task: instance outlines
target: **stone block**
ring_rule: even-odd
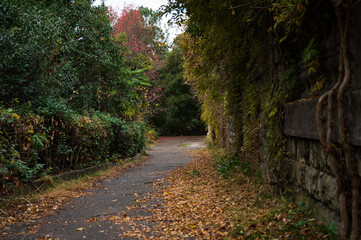
[[[308,164],[309,164],[310,149],[310,145],[309,140],[300,138],[299,138],[295,141],[297,146],[297,154],[296,156],[298,161]]]
[[[287,142],[286,146],[287,150],[295,160],[299,161],[319,170],[327,173],[333,176],[332,168],[328,154],[324,151],[319,142],[316,140],[305,139],[293,137],[287,137]]]
[[[288,137],[287,140],[287,144],[286,142],[287,149],[291,155],[292,154],[295,158],[297,154],[296,148],[295,139],[296,138],[291,137]]]
[[[358,161],[358,172],[361,178],[361,148],[356,148],[355,151],[355,157]]]
[[[310,145],[310,166],[314,167],[315,168],[320,169],[321,163],[321,162],[326,161],[328,160],[326,159],[319,159],[323,157],[324,157],[321,150],[319,145],[312,143]]]
[[[321,202],[316,200],[311,196],[305,192],[304,191],[300,191],[296,193],[295,194],[295,198],[297,202],[301,201],[305,203],[307,207],[313,210],[315,217],[317,221],[320,221],[326,225],[330,225],[333,221],[338,227],[341,221],[339,216],[337,212],[327,207]]]
[[[305,166],[307,165],[302,164],[297,161],[293,160],[290,160],[291,169],[291,174],[290,174],[293,181],[295,181],[297,185],[301,186],[305,186],[306,182],[305,177]]]
[[[284,111],[285,119],[284,123],[283,132],[285,135],[290,136],[300,137],[312,139],[318,139],[316,128],[315,119],[315,108],[318,101],[314,99],[312,100],[304,100],[290,103],[284,106]]]
[[[311,196],[319,201],[323,203],[328,207],[332,209],[337,210],[336,191],[337,185],[334,177],[326,173],[322,172],[303,163],[293,160],[289,160],[292,167],[291,176],[296,183],[298,185]]]
[[[352,24],[352,26],[350,29],[350,48],[351,56],[355,56],[352,59],[351,63],[353,75],[352,73],[352,87],[360,89],[361,87],[361,58],[358,56],[361,56],[360,40],[361,38],[361,29],[358,24]],[[352,14],[352,22],[355,23],[359,23],[361,20],[361,5],[359,4],[358,4],[353,11],[356,14]]]
[[[351,110],[351,119],[350,126],[347,128],[350,130],[351,140],[353,144],[354,145],[361,146],[361,90],[357,90],[359,91],[353,91],[351,95],[351,101],[352,105]]]
[[[331,175],[333,175],[332,168],[329,156],[328,155],[323,149],[321,145],[317,140],[312,140],[314,141],[310,141],[310,160],[309,162],[311,167],[313,167],[327,173]]]

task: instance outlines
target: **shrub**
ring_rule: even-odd
[[[235,154],[231,154],[233,155],[224,155],[216,158],[216,161],[217,169],[220,173],[222,177],[227,178],[229,178],[231,174],[235,173],[235,171],[240,171],[244,174],[248,175],[251,169],[249,163],[240,160],[240,158]]]
[[[54,173],[70,169],[74,169],[132,156],[141,151],[146,146],[146,139],[145,135],[146,125],[142,122],[126,122],[122,119],[99,112],[93,114],[83,115],[78,115],[65,107],[60,107],[53,104],[52,108],[43,108],[40,112],[46,116],[37,115],[32,113],[22,114],[15,113],[13,109],[6,109],[0,108],[0,174],[1,178],[0,183],[0,190],[3,194],[10,193],[13,185],[19,185],[23,183],[30,182],[40,176],[50,171]]]
[[[31,116],[26,120],[30,123],[28,127],[24,127],[23,121],[18,114],[11,109],[0,109],[0,193],[4,195],[10,192],[14,185],[21,185],[22,183],[29,182],[40,176],[45,172],[43,168],[44,164],[39,163],[39,159],[36,150],[30,147],[32,139],[30,137],[32,124],[34,120]]]

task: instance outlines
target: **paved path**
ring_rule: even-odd
[[[103,219],[109,216],[117,215],[126,211],[126,207],[135,204],[135,201],[143,195],[153,191],[152,183],[160,180],[165,177],[170,170],[183,165],[189,161],[186,152],[191,149],[203,147],[203,137],[172,137],[159,141],[148,153],[148,160],[143,165],[135,167],[116,178],[109,179],[101,184],[101,188],[96,189],[91,191],[91,194],[75,199],[67,205],[63,207],[61,211],[44,219],[38,220],[46,222],[41,227],[37,234],[27,234],[20,236],[10,235],[5,239],[35,239],[46,236],[55,239],[119,239],[120,227],[111,221],[98,221],[93,219]],[[25,223],[12,226],[15,233],[24,230]]]

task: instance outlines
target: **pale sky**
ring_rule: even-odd
[[[168,0],[104,0],[106,6],[111,6],[116,10],[119,12],[122,10],[124,6],[129,5],[133,5],[136,7],[142,6],[146,7],[151,8],[154,10],[158,10],[160,6],[167,4]],[[167,18],[163,18],[162,24],[162,28],[165,33],[169,33],[169,37],[168,42],[171,43],[176,36],[177,35],[183,31],[178,27],[174,26],[170,27],[167,25],[167,21],[170,17],[171,16],[167,16]],[[102,3],[102,0],[96,0],[93,5],[98,5]]]
[[[124,5],[128,5],[131,4],[139,7],[140,6],[149,7],[147,8],[152,8],[153,10],[157,10],[161,5],[165,5],[167,2],[167,0],[105,0],[105,5],[109,6],[118,7],[120,8],[118,9],[122,9]],[[99,0],[96,0],[94,4],[97,5],[98,5],[103,1]]]

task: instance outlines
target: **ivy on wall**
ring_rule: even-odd
[[[282,0],[270,1],[266,0],[246,1],[225,0],[221,1],[172,0],[162,9],[166,13],[173,13],[173,22],[188,26],[181,45],[185,59],[185,74],[203,104],[203,119],[208,123],[212,139],[223,147],[231,145],[232,150],[237,152],[241,157],[257,166],[261,160],[265,161],[267,179],[271,182],[283,187],[286,177],[282,168],[287,158],[282,135],[282,107],[288,102],[304,98],[319,98],[319,127],[321,142],[332,156],[334,140],[327,137],[332,130],[333,121],[331,112],[336,108],[336,94],[338,105],[338,116],[340,124],[341,146],[346,162],[338,164],[342,171],[334,170],[337,179],[352,179],[346,185],[339,181],[339,192],[352,197],[349,206],[341,209],[342,221],[341,238],[349,236],[354,240],[358,234],[359,180],[356,170],[356,161],[352,154],[352,148],[347,143],[347,134],[345,134],[346,115],[343,111],[347,111],[345,93],[349,90],[350,72],[348,46],[348,31],[351,9],[360,1],[334,1]],[[328,67],[326,63],[330,51],[340,53],[340,65],[338,73],[339,80],[335,81],[334,71]],[[321,113],[326,105],[328,106],[328,131],[323,130],[324,117]],[[333,49],[330,38],[337,42],[340,38],[340,50]],[[264,159],[260,159],[259,149],[265,149]],[[346,201],[338,198],[339,202],[346,206]],[[350,187],[340,189],[341,185]]]

